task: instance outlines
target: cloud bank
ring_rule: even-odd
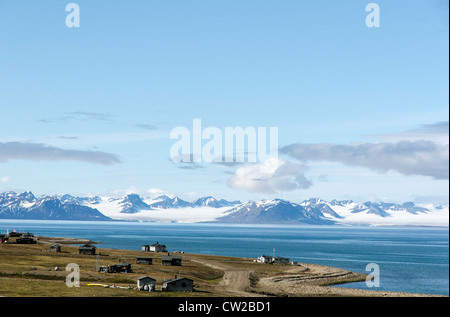
[[[294,160],[270,159],[262,163],[248,164],[241,165],[227,182],[228,186],[237,189],[245,190],[250,192],[271,193],[301,189],[309,189],[313,184],[304,176],[308,162],[321,161],[338,163],[350,166],[364,167],[382,173],[390,171],[395,171],[404,175],[412,175],[427,176],[437,180],[449,180],[449,121],[443,121],[430,124],[424,124],[418,128],[399,133],[372,135],[378,138],[380,142],[367,142],[347,144],[322,143],[314,144],[295,143],[280,148],[279,152]],[[319,181],[327,181],[326,175],[321,175]]]
[[[420,128],[413,129],[399,133],[383,134],[378,134],[372,135],[381,141],[388,142],[397,142],[405,140],[414,141],[425,140],[432,141],[435,143],[445,145],[449,143],[449,121],[443,121],[430,124],[425,124],[419,127]]]
[[[289,156],[305,162],[310,161],[325,161],[342,163],[351,166],[357,166],[366,167],[380,172],[395,171],[407,175],[416,175],[429,176],[435,179],[449,179],[449,144],[441,145],[428,140],[409,141],[405,141],[394,142],[366,143],[343,145],[329,143],[313,144],[305,144],[299,143],[286,146],[280,149],[280,152]]]
[[[109,165],[121,162],[120,161],[119,157],[113,154],[100,151],[89,151],[64,149],[45,145],[38,143],[12,142],[0,143],[0,162],[6,162],[12,160],[25,160],[40,161],[44,160],[51,161],[77,161],[105,165]]]
[[[69,112],[57,117],[45,118],[40,119],[37,121],[44,123],[65,123],[75,121],[112,121],[115,116],[110,113],[101,113],[82,111],[76,111],[72,112]]]

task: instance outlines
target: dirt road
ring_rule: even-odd
[[[223,289],[226,292],[230,293],[231,296],[248,297],[255,297],[260,295],[246,291],[250,286],[250,272],[243,270],[238,270],[229,265],[225,263],[217,262],[205,261],[191,260],[193,261],[210,267],[216,269],[220,270],[224,272],[224,276],[219,284]]]

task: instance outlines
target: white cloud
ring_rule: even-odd
[[[227,185],[230,187],[256,193],[274,193],[280,191],[291,191],[297,189],[304,189],[309,188],[312,184],[303,174],[307,168],[298,162],[286,161],[280,159],[270,158],[263,162],[251,164],[247,164],[238,168],[233,176],[228,180]]]
[[[148,194],[150,198],[158,197],[164,195],[168,196],[170,197],[174,195],[162,189],[156,188],[151,188],[147,190],[146,189],[146,194]]]
[[[117,155],[100,151],[89,151],[64,149],[43,144],[38,143],[18,142],[8,142],[4,143],[0,142],[0,162],[6,162],[10,160],[55,161],[77,161],[105,165],[109,165],[119,163],[120,159]]]
[[[155,198],[160,196],[165,195],[169,197],[173,197],[176,196],[172,193],[163,189],[158,188],[154,188],[146,189],[139,188],[133,185],[126,188],[111,190],[103,194],[103,195],[110,196],[117,198],[121,198],[127,195],[132,194],[136,194],[142,197],[143,198]]]
[[[436,179],[449,179],[449,145],[441,145],[428,140],[408,141],[405,140],[394,143],[387,142],[375,143],[363,143],[346,145],[326,143],[318,144],[293,144],[283,147],[280,152],[302,161],[322,161],[337,162],[352,166],[360,166],[383,172],[393,170],[406,175],[417,175],[430,176]]]
[[[10,178],[9,176],[4,176],[0,178],[0,181],[3,182],[7,182],[11,179]]]
[[[390,142],[411,141],[413,142],[423,140],[431,141],[437,144],[442,145],[449,145],[449,121],[444,121],[442,122],[438,122],[431,124],[424,124],[418,128],[398,133],[377,134],[373,135],[368,135],[368,137],[375,137],[380,140],[384,142]]]

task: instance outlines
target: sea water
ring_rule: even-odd
[[[207,254],[254,258],[263,255],[287,257],[292,261],[318,264],[342,268],[355,272],[372,273],[365,269],[369,263],[376,263],[379,268],[380,287],[368,288],[365,282],[344,284],[340,286],[374,290],[449,295],[449,228],[401,227],[335,226],[243,225],[219,224],[193,224],[138,222],[110,222],[22,220],[0,220],[0,233],[14,230],[45,236],[83,238],[98,242],[100,248],[110,248],[140,250],[143,244],[152,244],[157,242],[167,245],[168,251],[183,251],[187,253]]]

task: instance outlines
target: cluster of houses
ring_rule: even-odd
[[[161,265],[182,266],[182,257],[178,255],[173,255],[168,252],[165,245],[161,245],[157,243],[152,245],[143,245],[142,248],[143,251],[154,252],[167,252],[167,255],[163,255],[161,258]],[[104,267],[102,269],[103,272],[131,272],[131,263],[120,263],[114,266],[112,266],[108,269]],[[90,244],[86,244],[78,247],[79,254],[86,255],[96,255],[96,247]],[[136,264],[142,264],[153,265],[153,257],[136,257]]]
[[[142,245],[141,250],[147,252],[156,252],[158,253],[167,252],[167,255],[163,255],[161,259],[162,266],[163,265],[182,266],[182,257],[177,255],[171,255],[167,250],[167,246],[165,245],[159,244],[159,242],[156,243],[151,245]],[[152,264],[152,258],[145,258],[139,257],[141,258],[137,258],[137,263],[141,263]]]
[[[161,265],[182,266],[182,257],[177,255],[171,255],[167,250],[167,245],[157,243],[150,245],[142,245],[141,250],[145,252],[167,252],[167,255],[163,255],[161,258]],[[183,277],[179,277],[175,276],[175,278],[164,281],[162,287],[162,291],[178,291],[193,292],[193,280]],[[137,279],[137,288],[140,290],[151,291],[155,290],[156,284],[156,280],[147,276],[143,276]],[[146,257],[137,257],[137,263],[144,264],[152,264],[152,258]]]
[[[142,245],[142,251],[151,252],[167,252],[167,255],[162,255],[161,260],[161,265],[182,266],[182,257],[178,255],[172,255],[168,253],[166,245],[157,243],[150,245]],[[193,280],[183,277],[175,277],[175,278],[164,281],[162,288],[163,291],[178,291],[193,292]],[[114,265],[103,266],[99,266],[98,271],[105,273],[128,273],[132,272],[132,267],[130,263],[126,262],[121,262]],[[156,286],[156,280],[147,276],[143,276],[137,279],[137,287],[139,290],[154,291]],[[79,254],[88,255],[96,255],[96,247],[89,244],[79,246]],[[136,263],[139,264],[153,265],[153,257],[136,257]]]
[[[168,291],[166,292],[177,291],[191,292],[194,290],[193,285],[193,280],[183,277],[175,277],[175,278],[164,281],[162,287],[162,291]],[[147,276],[143,276],[137,279],[137,287],[139,290],[150,291],[154,291],[156,286],[156,280]]]
[[[149,252],[159,252],[157,253],[167,252],[167,255],[162,255],[161,260],[161,265],[182,266],[182,256],[170,254],[167,250],[167,246],[157,243],[150,245],[142,245],[142,251]],[[193,280],[188,278],[175,276],[175,278],[164,281],[162,287],[162,291],[178,291],[193,292]],[[20,233],[15,230],[10,233],[4,234],[0,234],[0,243],[33,244],[37,244],[37,238],[31,233]],[[126,262],[122,262],[112,265],[98,267],[98,272],[111,273],[128,273],[132,272],[132,267],[130,263]],[[154,291],[156,284],[156,280],[147,276],[143,276],[137,279],[137,287],[139,290]],[[78,252],[81,255],[96,255],[96,246],[89,244],[79,245]],[[136,264],[142,264],[153,265],[153,257],[136,257]],[[59,244],[51,244],[46,252],[61,252],[61,248]]]
[[[182,266],[182,256],[170,254],[167,250],[167,245],[157,243],[149,245],[142,245],[141,250],[145,252],[168,253],[161,256],[161,265]],[[33,244],[37,244],[37,239],[31,232],[21,233],[15,230],[10,233],[4,234],[0,234],[0,243]],[[162,291],[180,291],[193,292],[193,280],[188,278],[175,276],[175,278],[164,281],[162,287]],[[131,263],[125,262],[120,262],[116,264],[105,266],[98,266],[98,271],[105,273],[128,273],[133,272]],[[254,261],[260,263],[286,265],[298,265],[298,262],[291,262],[289,258],[274,256],[261,255]],[[156,286],[156,280],[148,276],[142,276],[137,279],[137,290],[154,291]],[[90,244],[79,245],[78,251],[80,255],[96,255],[96,247]],[[136,264],[153,265],[153,257],[136,257]],[[48,252],[61,252],[60,244],[54,244],[49,247]]]
[[[27,244],[37,244],[37,239],[38,238],[34,237],[33,233],[28,232],[26,233],[18,232],[15,230],[10,233],[8,232],[5,234],[0,234],[0,243],[6,243]]]

